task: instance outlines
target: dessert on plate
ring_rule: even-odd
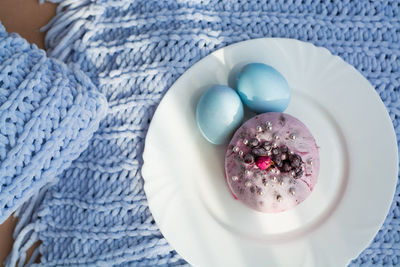
[[[246,122],[235,132],[228,146],[225,158],[225,166],[226,180],[234,198],[239,200],[251,208],[261,212],[274,213],[289,210],[305,200],[311,193],[317,181],[319,170],[319,154],[318,147],[310,131],[301,121],[290,115],[278,112],[270,112],[257,115]]]

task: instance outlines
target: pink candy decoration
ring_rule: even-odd
[[[256,164],[258,168],[262,170],[266,170],[267,168],[271,166],[272,162],[271,158],[270,157],[262,156],[263,157],[258,157],[256,161]]]

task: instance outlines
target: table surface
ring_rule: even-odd
[[[14,32],[18,33],[30,43],[34,43],[39,47],[44,49],[44,33],[40,32],[40,28],[48,23],[48,22],[56,13],[56,4],[47,3],[40,5],[37,0],[0,0],[0,20],[8,32]],[[12,235],[17,219],[12,216],[0,226],[0,266],[2,266],[5,259],[11,249],[13,241]]]

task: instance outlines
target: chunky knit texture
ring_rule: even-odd
[[[162,96],[178,77],[198,60],[217,49],[236,42],[259,37],[283,37],[299,39],[325,47],[357,68],[374,86],[388,109],[399,139],[400,91],[400,1],[359,1],[337,0],[326,1],[294,0],[263,1],[257,0],[139,0],[133,1],[111,0],[61,0],[57,16],[49,25],[46,42],[50,56],[69,63],[77,63],[106,97],[110,106],[108,114],[91,140],[89,146],[60,177],[58,183],[43,193],[44,200],[40,202],[30,221],[21,222],[16,232],[19,240],[43,240],[40,248],[41,262],[47,265],[129,265],[134,266],[181,265],[186,264],[163,238],[154,222],[147,206],[140,171],[144,139],[153,113]],[[389,265],[400,265],[400,187],[398,186],[392,207],[382,228],[372,243],[351,265],[356,266]],[[23,252],[24,242],[20,241],[14,248],[9,263],[14,263]]]
[[[56,182],[58,176],[87,147],[89,140],[94,132],[98,128],[99,122],[106,114],[106,98],[99,93],[91,81],[80,70],[70,69],[63,63],[55,59],[47,58],[45,52],[30,44],[16,34],[8,35],[0,23],[0,224],[23,203],[47,184]]]

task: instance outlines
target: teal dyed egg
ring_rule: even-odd
[[[282,75],[282,74],[272,67],[268,65],[260,63],[252,63],[243,67],[237,78],[237,90],[244,104],[257,113],[274,112],[283,112],[288,107],[291,96],[291,90],[286,80]]]
[[[240,125],[243,119],[244,112],[243,105],[239,96],[235,90],[229,87],[220,85],[216,85],[207,90],[201,97],[197,105],[196,114],[197,124],[203,136],[211,143],[218,145],[226,143],[233,133]]]

